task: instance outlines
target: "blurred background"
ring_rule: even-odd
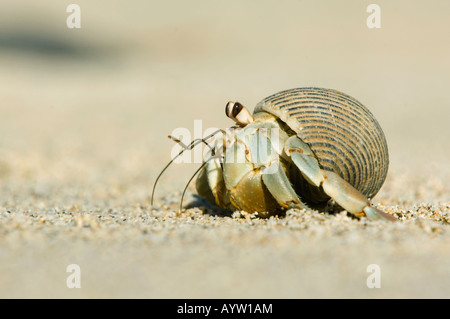
[[[193,119],[203,119],[203,127],[227,127],[232,124],[224,115],[224,105],[229,100],[239,100],[251,109],[261,99],[280,90],[304,86],[317,86],[338,89],[358,99],[373,112],[385,131],[390,149],[392,165],[401,168],[405,161],[430,164],[444,155],[448,145],[450,111],[448,93],[450,77],[450,43],[446,40],[450,32],[449,5],[446,1],[395,1],[380,1],[382,28],[370,30],[366,25],[368,1],[284,1],[279,4],[269,1],[248,2],[184,1],[78,1],[81,11],[81,29],[69,29],[66,25],[68,2],[40,1],[12,1],[4,0],[0,12],[0,161],[2,178],[19,174],[43,174],[53,181],[57,178],[109,178],[102,171],[130,170],[132,177],[153,178],[153,167],[158,168],[168,159],[173,143],[166,137],[177,127],[193,128]],[[173,174],[193,171],[186,167]]]
[[[387,181],[375,202],[409,209],[419,202],[434,204],[449,200],[450,74],[450,1],[376,1],[381,8],[381,29],[369,29],[366,24],[368,1],[298,1],[152,1],[76,0],[81,9],[81,29],[69,29],[66,25],[68,1],[1,0],[0,9],[0,195],[2,210],[42,210],[92,206],[101,209],[108,206],[149,205],[149,195],[156,175],[169,159],[173,143],[166,137],[177,127],[193,128],[194,120],[203,119],[203,127],[227,127],[232,124],[223,111],[228,100],[237,100],[252,109],[262,98],[284,89],[306,86],[316,86],[337,89],[354,97],[370,109],[384,129],[390,150],[391,164]],[[180,192],[197,165],[174,165],[161,182],[157,195],[159,201],[168,193]]]

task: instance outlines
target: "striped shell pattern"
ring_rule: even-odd
[[[369,110],[355,99],[339,91],[328,89],[310,87],[287,90],[271,95],[257,104],[254,113],[263,111],[274,115],[287,124],[304,142],[308,143],[323,169],[335,172],[352,185],[367,197],[372,198],[380,189],[386,177],[389,163],[387,143],[383,132],[379,124]]]

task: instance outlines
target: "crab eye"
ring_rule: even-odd
[[[233,107],[232,109],[232,113],[231,114],[233,118],[236,118],[243,108],[243,106],[238,102],[236,102]]]
[[[225,113],[227,117],[232,118],[232,113],[231,113],[233,109],[235,103],[230,101],[226,104]]]
[[[231,101],[227,103],[225,111],[226,115],[240,125],[246,125],[252,122],[253,122],[253,118],[246,108],[241,104],[238,102],[231,102]]]
[[[234,120],[235,120],[238,115],[244,107],[243,106],[243,105],[238,102],[231,102],[231,101],[227,103],[225,112],[228,117]]]

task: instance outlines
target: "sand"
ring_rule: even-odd
[[[0,298],[450,298],[450,204],[449,129],[450,45],[445,39],[450,27],[446,2],[377,1],[381,8],[382,28],[368,30],[366,5],[352,1],[286,2],[281,6],[265,0],[257,3],[151,2],[77,1],[82,11],[81,29],[67,29],[65,5],[47,1],[3,1],[0,7],[0,215]],[[285,216],[262,219],[256,215],[218,210],[196,197],[193,185],[188,188],[183,213],[177,214],[181,191],[199,164],[174,164],[160,180],[153,207],[149,198],[156,176],[169,160],[174,143],[166,138],[176,128],[184,127],[193,132],[194,120],[202,120],[203,128],[231,126],[223,111],[228,100],[238,100],[252,109],[259,100],[279,90],[305,86],[317,86],[338,89],[358,99],[372,111],[385,131],[390,151],[390,168],[385,184],[372,203],[400,219],[396,224],[353,219],[344,212],[336,215],[290,210]],[[80,266],[80,288],[68,288],[68,264]],[[367,285],[373,263],[378,266],[379,289]]]

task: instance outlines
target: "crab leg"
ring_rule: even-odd
[[[246,154],[246,145],[242,143],[234,143],[232,147],[228,149],[223,165],[223,176],[224,184],[229,192],[229,200],[236,209],[252,212],[257,211],[263,216],[267,213],[272,212],[278,208],[277,203],[270,194],[263,182],[261,177],[262,173],[261,169],[257,168],[244,156],[239,157]]]
[[[295,191],[292,187],[289,180],[281,166],[279,161],[272,162],[266,170],[271,170],[271,173],[266,173],[265,174],[263,170],[262,178],[266,187],[267,187],[271,194],[283,208],[295,208],[311,210],[305,205],[298,196]]]
[[[229,197],[229,193],[225,185],[223,175],[223,171],[221,165],[221,158],[215,158],[210,160],[200,172],[196,182],[196,188],[199,195],[204,198],[210,203],[214,203],[220,207],[228,209],[232,208]]]
[[[354,215],[360,217],[365,216],[371,220],[376,220],[381,219],[395,221],[394,217],[382,211],[370,206],[370,201],[360,192],[334,172],[328,171],[321,169],[319,164],[313,153],[307,144],[302,141],[301,139],[294,135],[287,140],[285,146],[285,152],[293,161],[305,179],[310,183],[318,187],[322,186],[325,193],[336,201],[343,208]]]
[[[255,130],[253,134],[249,134],[249,139],[244,143],[240,137],[236,143],[227,151],[223,165],[223,176],[226,187],[230,192],[230,200],[235,207],[239,209],[252,212],[255,210],[261,213],[270,213],[278,209],[280,206],[284,208],[308,208],[299,198],[292,187],[286,175],[279,162],[279,155],[272,149],[272,145],[265,135]]]

